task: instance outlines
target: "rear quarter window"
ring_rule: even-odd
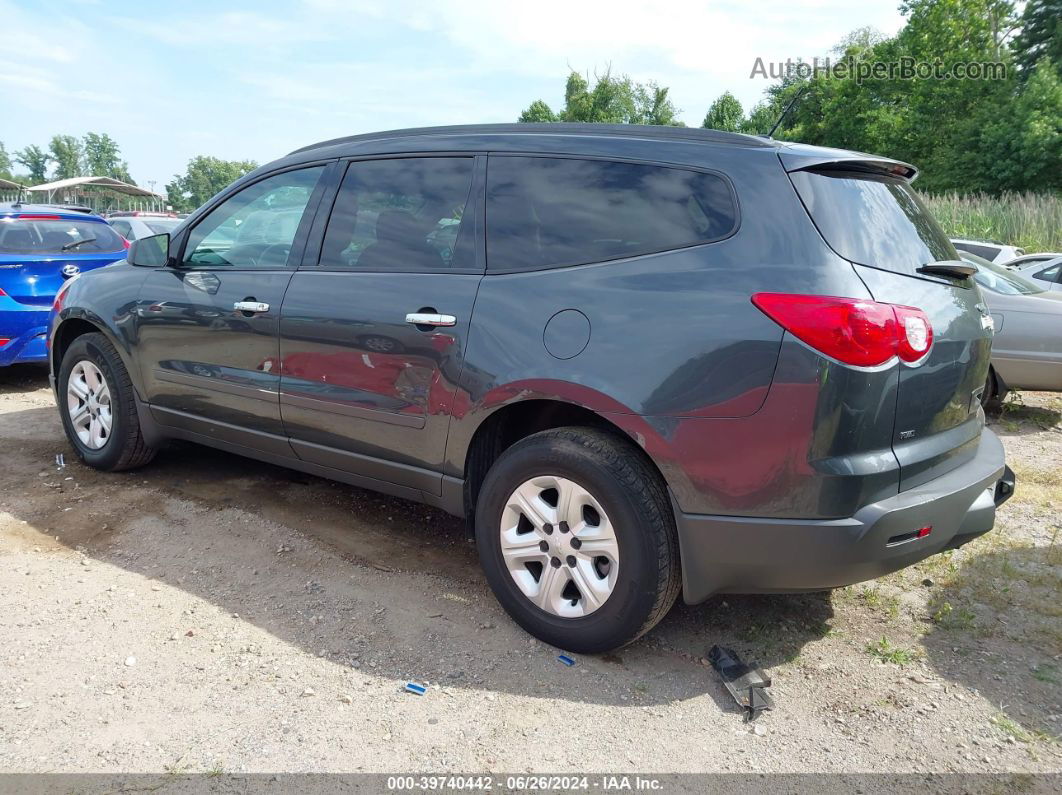
[[[717,174],[679,168],[616,161],[522,156],[492,156],[488,163],[487,222],[487,266],[493,270],[529,269],[598,262],[711,242],[729,236],[737,225],[737,207],[729,183]]]
[[[91,252],[119,252],[125,250],[122,238],[105,222],[81,220],[0,218],[0,254],[56,255]]]
[[[860,264],[911,275],[924,264],[958,259],[955,248],[905,179],[874,174],[839,171],[798,171],[789,175],[811,218],[830,247],[844,258]]]

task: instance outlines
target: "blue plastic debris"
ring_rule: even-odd
[[[405,691],[418,695],[424,695],[426,692],[426,687],[422,685],[413,682],[409,682],[404,686]]]
[[[575,660],[565,655],[559,655],[557,659],[565,665],[570,667],[575,665]]]

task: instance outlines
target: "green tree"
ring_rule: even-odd
[[[707,128],[730,132],[736,132],[740,130],[744,121],[744,112],[740,102],[731,92],[726,91],[712,103],[701,126]]]
[[[13,164],[11,158],[4,145],[3,142],[0,142],[0,177],[11,180],[13,176],[12,168]]]
[[[668,97],[669,89],[652,82],[643,84],[634,82],[627,76],[613,77],[609,71],[597,78],[592,88],[588,79],[573,71],[569,75],[566,83],[564,108],[556,113],[543,100],[536,100],[520,114],[519,122],[543,122],[560,121],[564,122],[623,123],[681,126],[682,122],[677,119],[678,111]]]
[[[545,102],[541,100],[535,100],[530,106],[521,113],[518,121],[524,123],[547,122],[554,122],[558,121],[555,114]]]
[[[50,158],[55,164],[54,179],[64,179],[83,175],[81,142],[76,137],[68,135],[54,135],[50,143]]]
[[[107,176],[131,184],[136,184],[129,174],[127,162],[121,159],[119,144],[106,133],[99,134],[90,132],[83,137],[84,168],[87,174],[94,176]]]
[[[1013,41],[1014,58],[1023,79],[1028,76],[1040,60],[1045,57],[1049,58],[1056,67],[1062,68],[1062,0],[1030,0],[1026,5],[1020,21],[1021,30]]]
[[[189,161],[185,175],[175,175],[173,180],[167,184],[166,189],[169,203],[177,210],[192,210],[200,206],[229,184],[258,167],[255,161],[227,161],[208,156],[198,156]]]
[[[36,145],[30,145],[14,153],[15,161],[27,168],[29,172],[30,183],[34,185],[46,182],[48,164],[50,159],[47,153]]]

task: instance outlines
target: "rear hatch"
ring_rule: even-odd
[[[57,215],[29,213],[0,218],[0,289],[18,303],[28,306],[48,308],[62,283],[67,277],[112,263],[125,257],[125,241],[105,221],[88,218],[67,219]]]
[[[920,308],[930,319],[934,341],[927,357],[914,366],[899,361],[893,449],[900,466],[900,490],[916,487],[957,467],[974,457],[983,425],[980,402],[989,367],[992,334],[986,306],[973,278],[948,274],[948,264],[926,273],[925,266],[959,261],[955,248],[912,190],[908,179],[915,171],[908,166],[887,161],[843,160],[808,164],[804,158],[783,157],[791,178],[814,223],[833,250],[851,262],[876,301]]]

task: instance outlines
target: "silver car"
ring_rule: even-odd
[[[1010,263],[1006,263],[1007,268],[1033,281],[1045,290],[1062,293],[1062,255],[1056,255],[1043,259],[1036,259],[1022,258]]]
[[[108,223],[126,239],[130,241],[163,233],[171,233],[182,222],[179,218],[163,215],[139,215],[137,216],[120,216],[107,218]]]
[[[1062,391],[1062,293],[1049,292],[1021,274],[964,251],[959,252],[964,261],[979,267],[974,277],[980,287],[995,325],[990,372],[982,398],[983,405],[1001,400],[1009,389],[1025,389],[1039,391]]]

